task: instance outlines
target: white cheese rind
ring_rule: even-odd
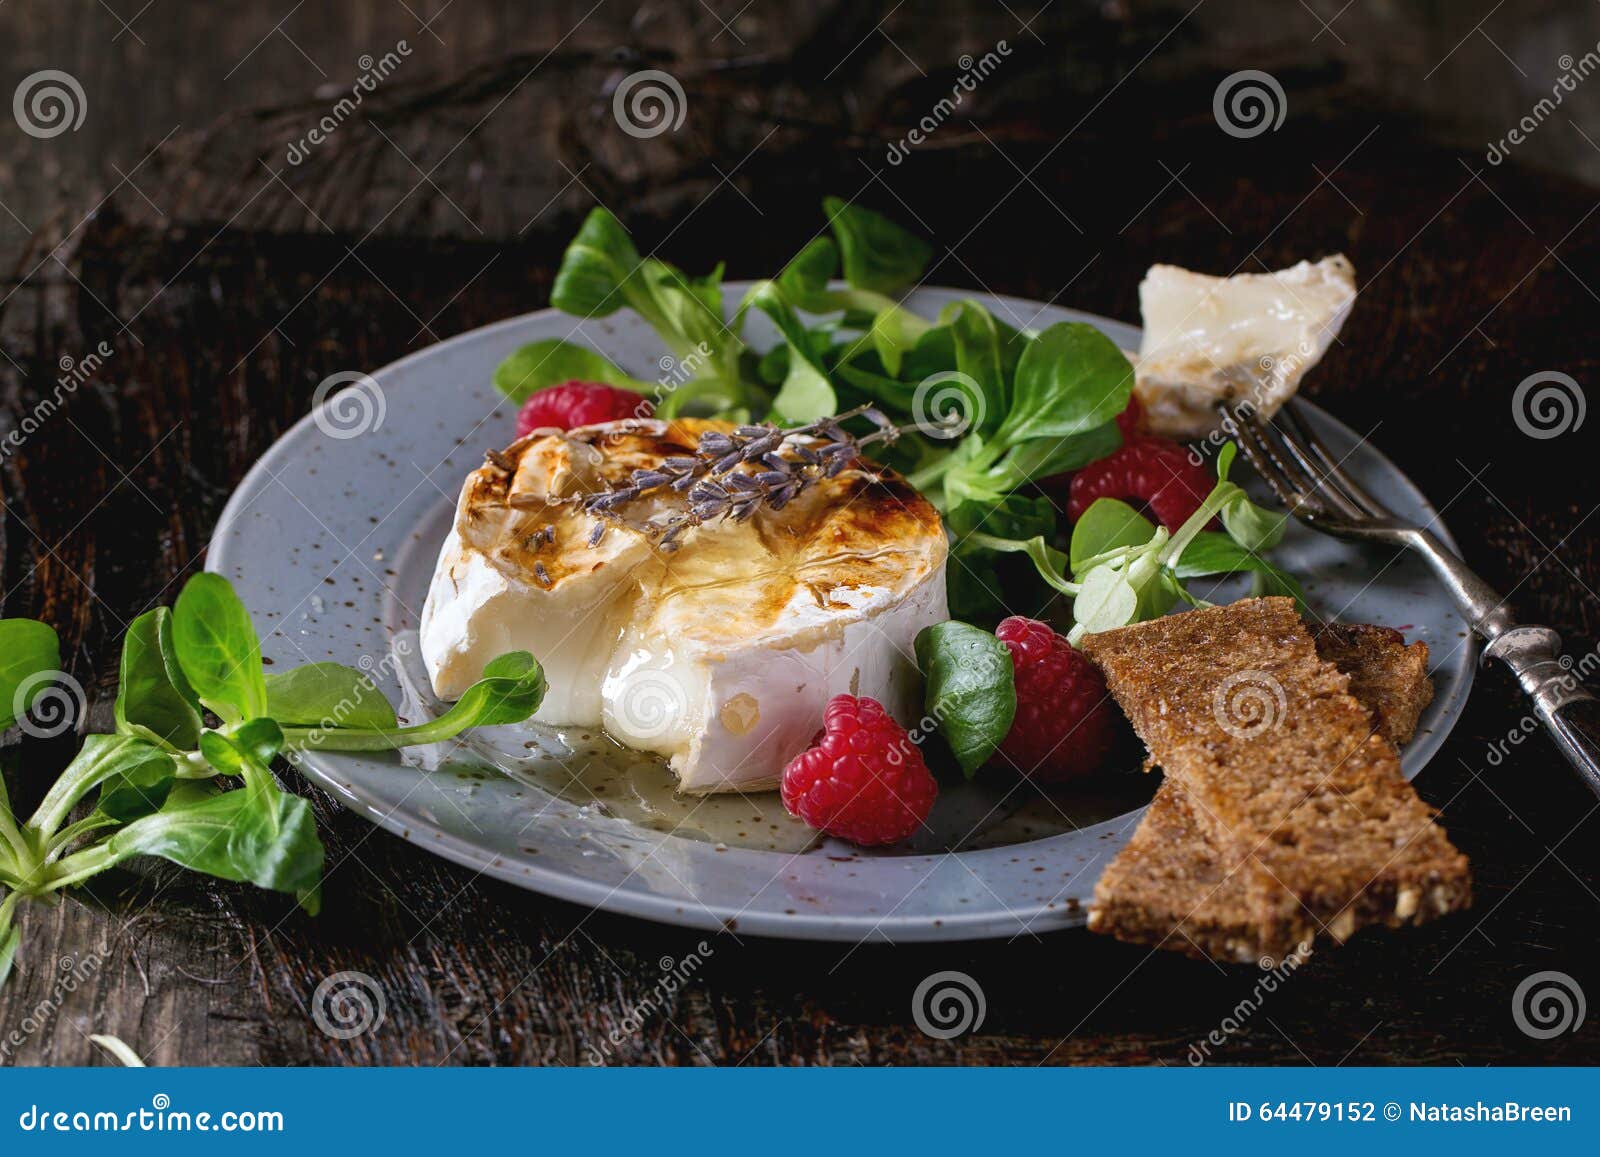
[[[685,793],[765,789],[775,786],[787,762],[811,745],[829,698],[844,693],[873,697],[904,725],[911,726],[921,716],[921,677],[914,660],[914,639],[923,628],[948,619],[943,563],[905,596],[873,587],[850,592],[853,610],[823,614],[813,601],[797,595],[767,638],[731,639],[718,649],[630,632],[614,654],[605,680],[603,724],[607,733],[627,745],[667,756]]]
[[[563,585],[552,592],[512,577],[490,564],[481,553],[466,548],[453,527],[442,549],[421,619],[420,648],[436,695],[452,702],[479,678],[487,662],[511,650],[527,650],[538,658],[544,669],[548,688],[534,721],[599,727],[601,714],[600,683],[619,630],[618,617],[625,613],[630,584],[610,581]]]
[[[1356,295],[1354,267],[1340,254],[1313,263],[1304,261],[1281,271],[1216,278],[1168,265],[1153,265],[1139,287],[1144,336],[1135,366],[1136,390],[1153,433],[1179,438],[1204,436],[1218,425],[1217,403],[1249,403],[1264,417],[1270,417],[1295,392],[1304,374],[1317,364],[1347,319]]]

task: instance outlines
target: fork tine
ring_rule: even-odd
[[[1310,451],[1303,436],[1305,432],[1303,425],[1298,431],[1287,429],[1276,421],[1261,422],[1255,419],[1269,445],[1281,444],[1308,481],[1307,488],[1345,518],[1368,518],[1368,512],[1336,482],[1333,470],[1326,468],[1332,464],[1330,458],[1326,463],[1322,462]]]
[[[1325,512],[1331,512],[1347,519],[1359,519],[1368,517],[1361,507],[1338,487],[1329,482],[1305,447],[1274,422],[1263,420],[1253,412],[1241,425],[1247,425],[1253,434],[1261,441],[1279,469],[1293,476],[1303,493],[1316,501]]]
[[[1393,513],[1371,494],[1336,460],[1306,419],[1298,399],[1293,399],[1281,411],[1289,431],[1284,440],[1293,449],[1297,441],[1314,454],[1324,477],[1346,493],[1369,517],[1394,518]]]
[[[1314,516],[1322,512],[1320,506],[1313,498],[1311,489],[1292,478],[1286,465],[1268,446],[1262,430],[1253,418],[1230,410],[1224,405],[1219,405],[1225,428],[1231,424],[1237,437],[1241,451],[1282,503],[1298,517],[1304,514]]]

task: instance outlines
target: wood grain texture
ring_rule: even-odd
[[[1216,272],[1258,270],[1339,250],[1356,262],[1363,296],[1308,391],[1396,459],[1440,507],[1474,567],[1587,656],[1600,638],[1592,425],[1550,442],[1523,438],[1511,423],[1511,391],[1536,370],[1595,381],[1600,247],[1596,191],[1567,179],[1442,148],[1406,117],[1324,90],[1317,70],[1284,78],[1308,94],[1282,132],[1242,141],[1221,135],[1210,113],[1218,72],[1140,71],[1110,100],[1119,71],[1156,46],[1175,20],[1141,7],[1124,23],[1061,4],[1042,47],[1024,36],[974,106],[897,166],[885,154],[954,81],[951,52],[916,46],[915,19],[891,27],[929,67],[909,67],[872,27],[888,6],[833,5],[779,24],[793,55],[676,42],[677,56],[613,55],[605,37],[523,44],[468,71],[397,77],[372,119],[345,122],[322,160],[283,165],[284,133],[324,102],[262,93],[271,109],[180,132],[86,221],[87,188],[23,250],[0,317],[0,433],[21,425],[101,340],[115,351],[0,463],[2,613],[43,617],[58,629],[97,726],[107,723],[121,629],[198,567],[230,489],[335,371],[373,368],[451,334],[545,304],[561,246],[596,197],[625,217],[643,247],[696,270],[725,255],[730,278],[769,275],[818,229],[824,192],[860,199],[939,240],[930,282],[1029,296],[1134,320],[1139,275],[1158,259]],[[1560,968],[1600,995],[1591,953],[1600,905],[1593,801],[1540,736],[1490,752],[1522,719],[1525,706],[1498,671],[1486,671],[1453,738],[1418,783],[1474,866],[1479,898],[1472,913],[1404,934],[1375,933],[1316,956],[1251,1015],[1237,1016],[1256,978],[1071,933],[1004,943],[907,947],[800,945],[691,932],[595,913],[484,880],[380,832],[285,773],[314,804],[330,853],[324,915],[309,920],[278,898],[142,863],[56,905],[24,912],[22,965],[0,994],[0,1064],[105,1064],[86,1034],[113,1033],[156,1064],[708,1064],[1189,1063],[1192,1046],[1235,1017],[1216,1063],[1580,1063],[1600,1060],[1597,1027],[1539,1042],[1515,1028],[1511,993],[1533,971]],[[681,74],[693,113],[684,132],[635,149],[608,118],[605,90],[622,70],[654,63]],[[946,1043],[920,1033],[909,1015],[917,982],[943,968],[968,972],[987,992],[987,1018],[977,1032]],[[344,969],[369,973],[382,989],[386,1015],[376,1031],[340,1041],[311,1016],[317,984]],[[10,743],[2,753],[18,807],[30,806],[77,746],[70,737]],[[705,961],[659,1011],[632,1015],[654,999],[663,962]],[[974,24],[966,34],[977,52],[1003,32]]]

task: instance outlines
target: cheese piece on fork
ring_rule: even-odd
[[[1346,258],[1338,254],[1313,263],[1304,261],[1281,271],[1220,277],[1199,274],[1171,265],[1153,265],[1139,287],[1144,336],[1135,365],[1135,389],[1153,433],[1176,438],[1202,437],[1218,425],[1217,405],[1248,403],[1266,419],[1295,393],[1304,375],[1319,362],[1347,318],[1356,296],[1354,269]]]

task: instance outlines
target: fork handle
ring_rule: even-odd
[[[1489,643],[1484,652],[1485,659],[1497,659],[1509,667],[1533,702],[1535,716],[1544,724],[1559,749],[1596,795],[1600,797],[1600,701],[1584,687],[1570,659],[1564,666],[1560,659],[1561,641],[1559,635],[1548,627],[1518,626],[1503,631]]]

